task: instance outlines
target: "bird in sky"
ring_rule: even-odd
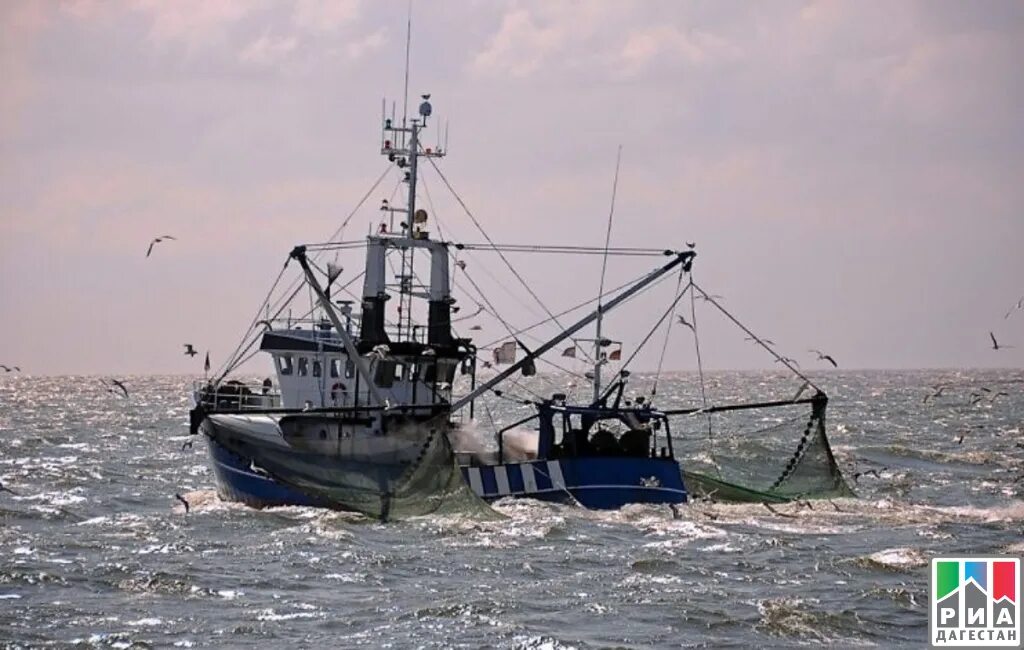
[[[992,350],[1009,349],[1015,346],[1004,345],[999,343],[992,332],[989,332],[992,343]]]
[[[834,367],[838,367],[837,363],[833,357],[819,350],[811,349],[810,352],[817,354],[819,360],[825,360],[831,363]]]
[[[695,331],[693,325],[686,320],[683,315],[677,315],[677,320],[680,324],[689,328],[693,331]]]
[[[787,363],[794,366],[799,367],[799,363],[794,359],[789,357],[783,356],[776,359],[774,363]]]
[[[183,344],[185,349],[184,354],[188,356],[193,357],[198,354],[194,348],[192,344],[185,343],[187,344]]]
[[[175,236],[167,235],[162,235],[162,236],[154,238],[150,243],[146,254],[147,259],[151,254],[155,245],[165,240],[176,240]]]
[[[769,346],[773,346],[777,344],[773,340],[765,338],[760,339],[753,337],[745,337],[745,339],[743,340],[755,342],[759,341],[764,344]]]
[[[717,294],[703,294],[697,297],[706,301],[720,300],[725,298],[723,295]]]
[[[129,392],[125,385],[122,381],[115,379],[111,379],[110,381],[113,386],[121,390],[125,398],[129,398]],[[107,385],[105,380],[101,380],[107,388],[109,392],[114,393],[115,391],[111,386]]]
[[[474,325],[469,328],[472,331],[479,331],[483,329],[482,325],[476,324],[478,325]]]
[[[1017,301],[1017,302],[1006,314],[1003,319],[1008,319],[1015,311],[1019,310],[1024,309],[1024,296]]]
[[[21,371],[20,367],[16,366],[7,367],[6,365],[0,364],[0,368],[3,368],[4,371],[8,373],[13,371],[17,372]]]
[[[686,246],[690,249],[694,249],[696,245],[696,243],[694,242],[686,242]]]

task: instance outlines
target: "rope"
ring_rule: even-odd
[[[650,394],[652,398],[656,397],[658,384],[663,367],[663,364],[666,353],[670,335],[674,323],[672,319],[669,319],[660,355],[657,369]],[[677,282],[676,293],[678,294],[685,271],[681,268]]]
[[[708,405],[706,393],[706,387],[698,334],[695,304],[696,300],[695,293],[691,290],[691,323],[695,347],[702,401],[702,409],[705,413],[708,434],[709,446],[709,454],[715,467],[717,472],[720,466],[714,454],[714,445],[712,421],[711,414],[706,412]],[[695,284],[691,275],[689,287],[695,289],[700,289]]]
[[[460,196],[454,189],[433,158],[427,158],[430,163],[448,189],[492,248],[527,291],[564,333],[565,329],[554,315],[526,282],[504,254],[496,245],[483,228]]]
[[[687,288],[677,295],[662,315],[629,357],[620,367],[620,373],[627,368],[643,348],[664,321],[673,311],[678,303],[690,288],[689,284]],[[611,387],[610,387],[603,397],[605,397],[610,393]]]
[[[818,392],[824,392],[810,379],[790,363],[786,358],[781,356],[765,343],[755,334],[738,320],[729,312],[703,290],[698,286],[694,284],[694,288],[701,293],[705,300],[716,307],[731,321],[766,350],[780,363],[784,365],[797,376],[805,381]]]

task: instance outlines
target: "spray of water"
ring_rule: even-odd
[[[479,462],[487,464],[497,463],[498,455],[498,444],[492,431],[481,428],[476,420],[471,420],[454,429],[450,434],[456,452],[472,454]],[[508,462],[518,462],[535,459],[538,452],[538,432],[524,428],[517,427],[504,432],[503,437],[503,461]]]

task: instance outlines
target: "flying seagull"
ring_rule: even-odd
[[[481,325],[477,324],[478,325],[474,325],[469,328],[472,331],[479,331],[483,329]]]
[[[677,315],[677,320],[680,324],[689,328],[693,331],[695,331],[693,325],[686,320],[682,315]]]
[[[125,398],[129,398],[129,392],[123,382],[119,380],[115,379],[111,379],[111,384],[112,384],[122,391]],[[109,392],[114,392],[113,388],[107,386]],[[100,380],[103,381],[105,386],[106,384],[105,380]]]
[[[711,301],[724,299],[724,296],[717,294],[703,294],[697,297],[706,301]]]
[[[825,360],[831,363],[834,367],[838,367],[837,363],[832,356],[826,354],[819,350],[811,349],[810,352],[817,354],[819,360]]]
[[[696,245],[696,243],[694,242],[686,242],[686,246],[690,249],[694,249]]]
[[[19,372],[21,371],[20,367],[16,366],[9,367],[5,365],[0,364],[0,368],[3,368],[5,372],[10,373],[8,372],[14,371]]]
[[[940,384],[932,387],[935,392],[931,394],[925,396],[921,403],[927,403],[931,399],[935,398],[940,397],[945,390],[949,386],[942,384]]]
[[[992,332],[990,332],[990,337],[992,341],[992,349],[994,350],[1007,349],[1015,346],[1002,345],[997,341]]]
[[[746,341],[760,342],[766,345],[771,346],[777,345],[773,340],[765,338],[761,339],[754,337],[744,337]]]
[[[179,493],[175,493],[174,497],[184,505],[185,513],[188,514],[190,510],[190,505],[188,501]]]
[[[157,243],[160,243],[165,240],[176,240],[176,238],[170,235],[164,235],[155,238],[151,241],[147,250],[146,257],[148,258],[151,254],[154,247]]]
[[[192,344],[184,343],[185,350],[184,354],[188,356],[192,357],[196,356],[197,352],[194,348]]]
[[[789,357],[783,356],[776,359],[774,363],[787,363],[794,366],[799,367],[799,363],[794,359]]]

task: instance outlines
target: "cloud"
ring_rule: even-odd
[[[347,46],[346,51],[350,59],[359,59],[380,49],[389,42],[388,30],[382,27],[363,38],[355,41],[351,43]]]
[[[738,49],[730,44],[724,39],[707,32],[696,30],[684,30],[671,25],[659,25],[630,32],[620,52],[620,57],[624,71],[634,73],[653,63],[663,65],[676,61],[680,61],[692,64],[701,64],[712,58],[738,55]]]
[[[504,15],[499,30],[491,39],[486,48],[475,57],[472,66],[475,71],[480,73],[507,74],[518,77],[528,76],[538,69],[565,41],[562,27],[550,26],[545,27],[538,25],[531,12],[525,9],[516,9]]]
[[[230,29],[244,18],[262,7],[258,0],[176,0],[172,2],[161,0],[133,0],[132,7],[150,18],[149,38],[155,43],[161,45],[171,44],[184,46],[190,52],[224,41]]]
[[[43,3],[26,2],[16,3],[0,3],[0,77],[3,81],[0,90],[0,139],[16,131],[22,109],[37,88],[37,81],[30,72],[29,58],[37,44],[40,35],[52,21],[47,5]]]
[[[362,3],[358,0],[299,0],[295,7],[292,19],[293,24],[300,29],[310,32],[334,32],[354,22],[359,15]]]
[[[289,56],[296,49],[298,42],[294,36],[274,36],[265,34],[247,45],[239,54],[239,60],[244,63],[258,65],[270,65],[278,63]]]

